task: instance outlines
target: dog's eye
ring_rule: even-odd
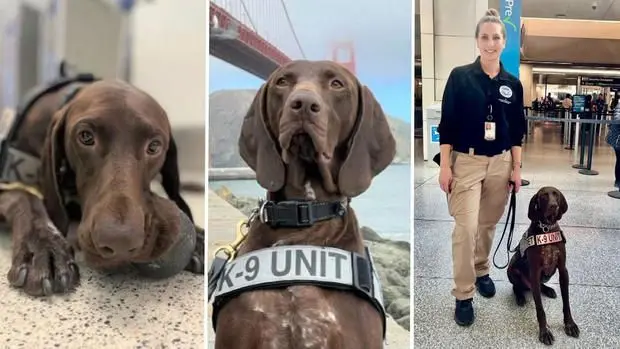
[[[95,141],[94,140],[94,136],[92,132],[88,131],[82,131],[78,133],[78,138],[80,142],[81,143],[85,145],[90,146],[94,145]]]
[[[161,142],[157,140],[154,140],[149,143],[147,147],[147,153],[150,155],[154,155],[158,153],[161,148]]]
[[[283,77],[282,77],[278,79],[277,78],[276,85],[279,86],[286,86],[288,85],[288,81]]]
[[[343,82],[337,79],[335,79],[331,81],[330,86],[333,88],[339,89],[344,87],[344,86]]]

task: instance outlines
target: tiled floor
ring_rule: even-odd
[[[586,176],[573,169],[573,151],[563,149],[559,127],[551,123],[535,127],[524,149],[523,178],[532,181],[517,196],[516,226],[513,247],[528,225],[527,206],[532,195],[542,186],[551,185],[561,190],[567,198],[569,210],[560,223],[567,235],[568,266],[570,275],[570,298],[573,316],[581,331],[580,339],[571,338],[564,333],[562,319],[562,306],[557,273],[549,284],[559,293],[556,299],[543,298],[547,319],[556,340],[554,346],[558,348],[620,348],[620,201],[607,196],[607,192],[613,189],[613,171],[615,160],[612,149],[600,138],[601,143],[595,150],[593,168],[601,173],[596,176]],[[450,240],[453,224],[448,212],[444,194],[437,183],[438,168],[434,163],[422,161],[422,141],[416,138],[415,149],[414,265],[414,343],[417,348],[524,348],[545,347],[538,340],[538,330],[534,305],[529,293],[526,299],[528,303],[523,309],[515,305],[510,284],[507,280],[505,269],[492,269],[491,276],[496,283],[497,293],[494,298],[486,299],[478,295],[474,296],[475,322],[470,328],[462,328],[453,321],[454,299],[449,292],[452,286],[451,251]],[[496,257],[497,265],[506,264],[505,238]],[[503,231],[505,214],[498,225],[493,253]]]

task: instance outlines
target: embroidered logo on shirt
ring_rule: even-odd
[[[510,105],[511,103],[511,101],[506,99],[499,98],[498,100],[503,103],[506,104]]]
[[[510,98],[512,96],[512,92],[511,88],[505,85],[501,85],[503,86],[500,86],[499,91],[502,96],[506,98]]]

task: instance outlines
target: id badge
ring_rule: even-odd
[[[485,121],[485,137],[484,135],[485,140],[490,141],[494,141],[496,136],[495,122],[491,122],[487,121],[486,123]]]

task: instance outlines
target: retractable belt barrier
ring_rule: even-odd
[[[592,170],[592,162],[594,143],[594,135],[595,137],[594,127],[590,126],[587,139],[583,132],[580,132],[580,126],[584,124],[597,125],[620,124],[620,120],[594,119],[582,119],[577,116],[577,118],[559,118],[535,116],[525,116],[526,120],[531,121],[542,121],[563,123],[572,124],[578,124],[575,128],[575,141],[579,141],[579,163],[572,165],[573,168],[578,169],[580,174],[587,175],[598,175],[598,171]],[[585,150],[586,144],[588,149],[586,159],[586,154]],[[586,162],[584,165],[584,159]]]

